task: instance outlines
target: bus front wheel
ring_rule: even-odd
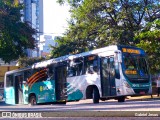
[[[36,105],[37,104],[36,99],[36,98],[33,94],[30,98],[30,101],[29,101],[31,105]]]
[[[99,103],[99,93],[98,89],[94,88],[93,91],[93,103]]]

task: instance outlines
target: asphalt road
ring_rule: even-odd
[[[124,102],[117,102],[116,100],[100,101],[100,103],[98,104],[94,104],[93,105],[92,100],[81,100],[78,102],[67,102],[67,104],[66,105],[62,104],[53,104],[37,105],[33,106],[25,105],[7,105],[3,102],[0,102],[0,111],[160,111],[160,98],[156,99],[151,99],[151,98],[149,99],[128,99]]]
[[[138,117],[138,120],[143,118],[143,120],[156,119],[160,117],[160,98],[148,98],[144,99],[138,98],[140,99],[127,99],[125,102],[119,103],[115,100],[102,101],[98,104],[94,104],[93,105],[92,100],[81,100],[78,102],[69,102],[68,101],[66,105],[60,104],[55,104],[37,105],[33,106],[25,105],[7,105],[3,102],[0,102],[0,112],[1,110],[0,116],[2,116],[2,111],[4,115],[8,111],[11,116],[15,118],[20,117],[18,118],[26,117],[26,118],[30,117],[33,119],[37,118],[42,119],[51,119],[47,117],[49,117],[54,118],[60,120],[60,119],[65,120],[78,120],[87,118],[87,120],[105,120],[106,116],[109,119],[121,120],[123,117],[123,120],[128,119],[133,120]]]

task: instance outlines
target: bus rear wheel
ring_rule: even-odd
[[[93,91],[93,103],[99,103],[99,97],[100,99],[99,94],[99,93],[98,89],[94,88]]]
[[[29,103],[30,101],[30,105],[36,105],[37,104],[36,99],[36,98],[33,94],[30,98]]]

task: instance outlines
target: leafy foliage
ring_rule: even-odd
[[[106,46],[112,44],[121,44],[126,45],[137,46],[145,49],[149,56],[149,62],[152,67],[151,71],[156,73],[156,70],[160,70],[159,62],[152,61],[155,57],[159,59],[159,29],[157,26],[156,29],[151,31],[151,26],[159,24],[157,20],[160,18],[160,13],[159,9],[160,7],[159,0],[56,0],[61,4],[66,4],[66,3],[70,5],[71,19],[69,23],[69,28],[61,39],[59,39],[59,46],[53,49],[52,53],[53,57],[60,55],[63,55],[71,53],[73,54],[89,50]],[[54,54],[56,50],[58,53]]]
[[[35,40],[33,37],[33,36],[36,32],[35,30],[31,28],[29,24],[26,22],[21,22],[21,16],[20,11],[23,7],[22,5],[18,4],[16,0],[2,0],[0,3],[0,58],[6,62],[9,62],[13,60],[17,60],[19,57],[24,56],[25,56],[25,51],[27,48],[34,49],[35,47]]]
[[[155,21],[146,25],[146,29],[145,29],[136,36],[135,39],[140,39],[140,43],[137,44],[137,46],[142,48],[147,52],[150,66],[152,74],[153,73],[160,73],[160,20],[155,20]]]
[[[19,66],[21,66],[25,67],[33,65],[35,63],[40,62],[46,59],[42,57],[29,58],[25,57],[22,58],[19,58],[18,61]]]

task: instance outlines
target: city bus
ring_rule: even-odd
[[[34,76],[34,71],[28,81],[24,73],[24,80],[28,82],[26,82],[27,90],[28,88],[27,94],[23,92],[23,101],[25,97],[25,99],[34,104],[44,102],[49,102],[44,99],[42,99],[45,94],[49,94],[50,97],[54,92],[54,100],[57,101],[61,100],[72,101],[77,101],[83,99],[93,99],[93,103],[99,103],[99,100],[116,99],[120,102],[124,102],[126,97],[127,96],[148,95],[152,94],[151,78],[148,65],[145,51],[141,49],[136,47],[115,45],[111,45],[106,47],[97,49],[90,51],[77,54],[73,55],[68,55],[36,63],[32,65],[28,71],[30,72],[36,70],[41,70],[45,69],[48,71],[46,76],[50,76],[50,75],[54,76],[52,80],[57,81],[53,83],[50,90],[51,94],[47,91],[43,92],[45,87],[42,85],[36,85],[42,83],[37,80],[32,80]],[[7,90],[7,81],[5,84],[5,92],[7,93],[6,88]],[[59,86],[63,85],[57,91],[57,83]],[[34,103],[32,101],[31,96],[34,96]],[[62,71],[64,72],[59,72],[58,68],[60,70],[62,65]],[[6,74],[6,79],[10,72]],[[59,96],[61,99],[57,99],[57,96]],[[63,97],[60,97],[61,93]],[[46,77],[46,81],[48,77]],[[33,89],[33,91],[29,89]]]
[[[63,64],[59,63],[58,65],[57,63],[55,67],[51,66],[35,68],[29,67],[11,71],[7,72],[6,72],[5,76],[4,87],[5,103],[8,104],[27,104],[34,105],[40,103],[54,103],[52,102],[66,103],[66,96],[65,92],[66,88],[66,66]]]

